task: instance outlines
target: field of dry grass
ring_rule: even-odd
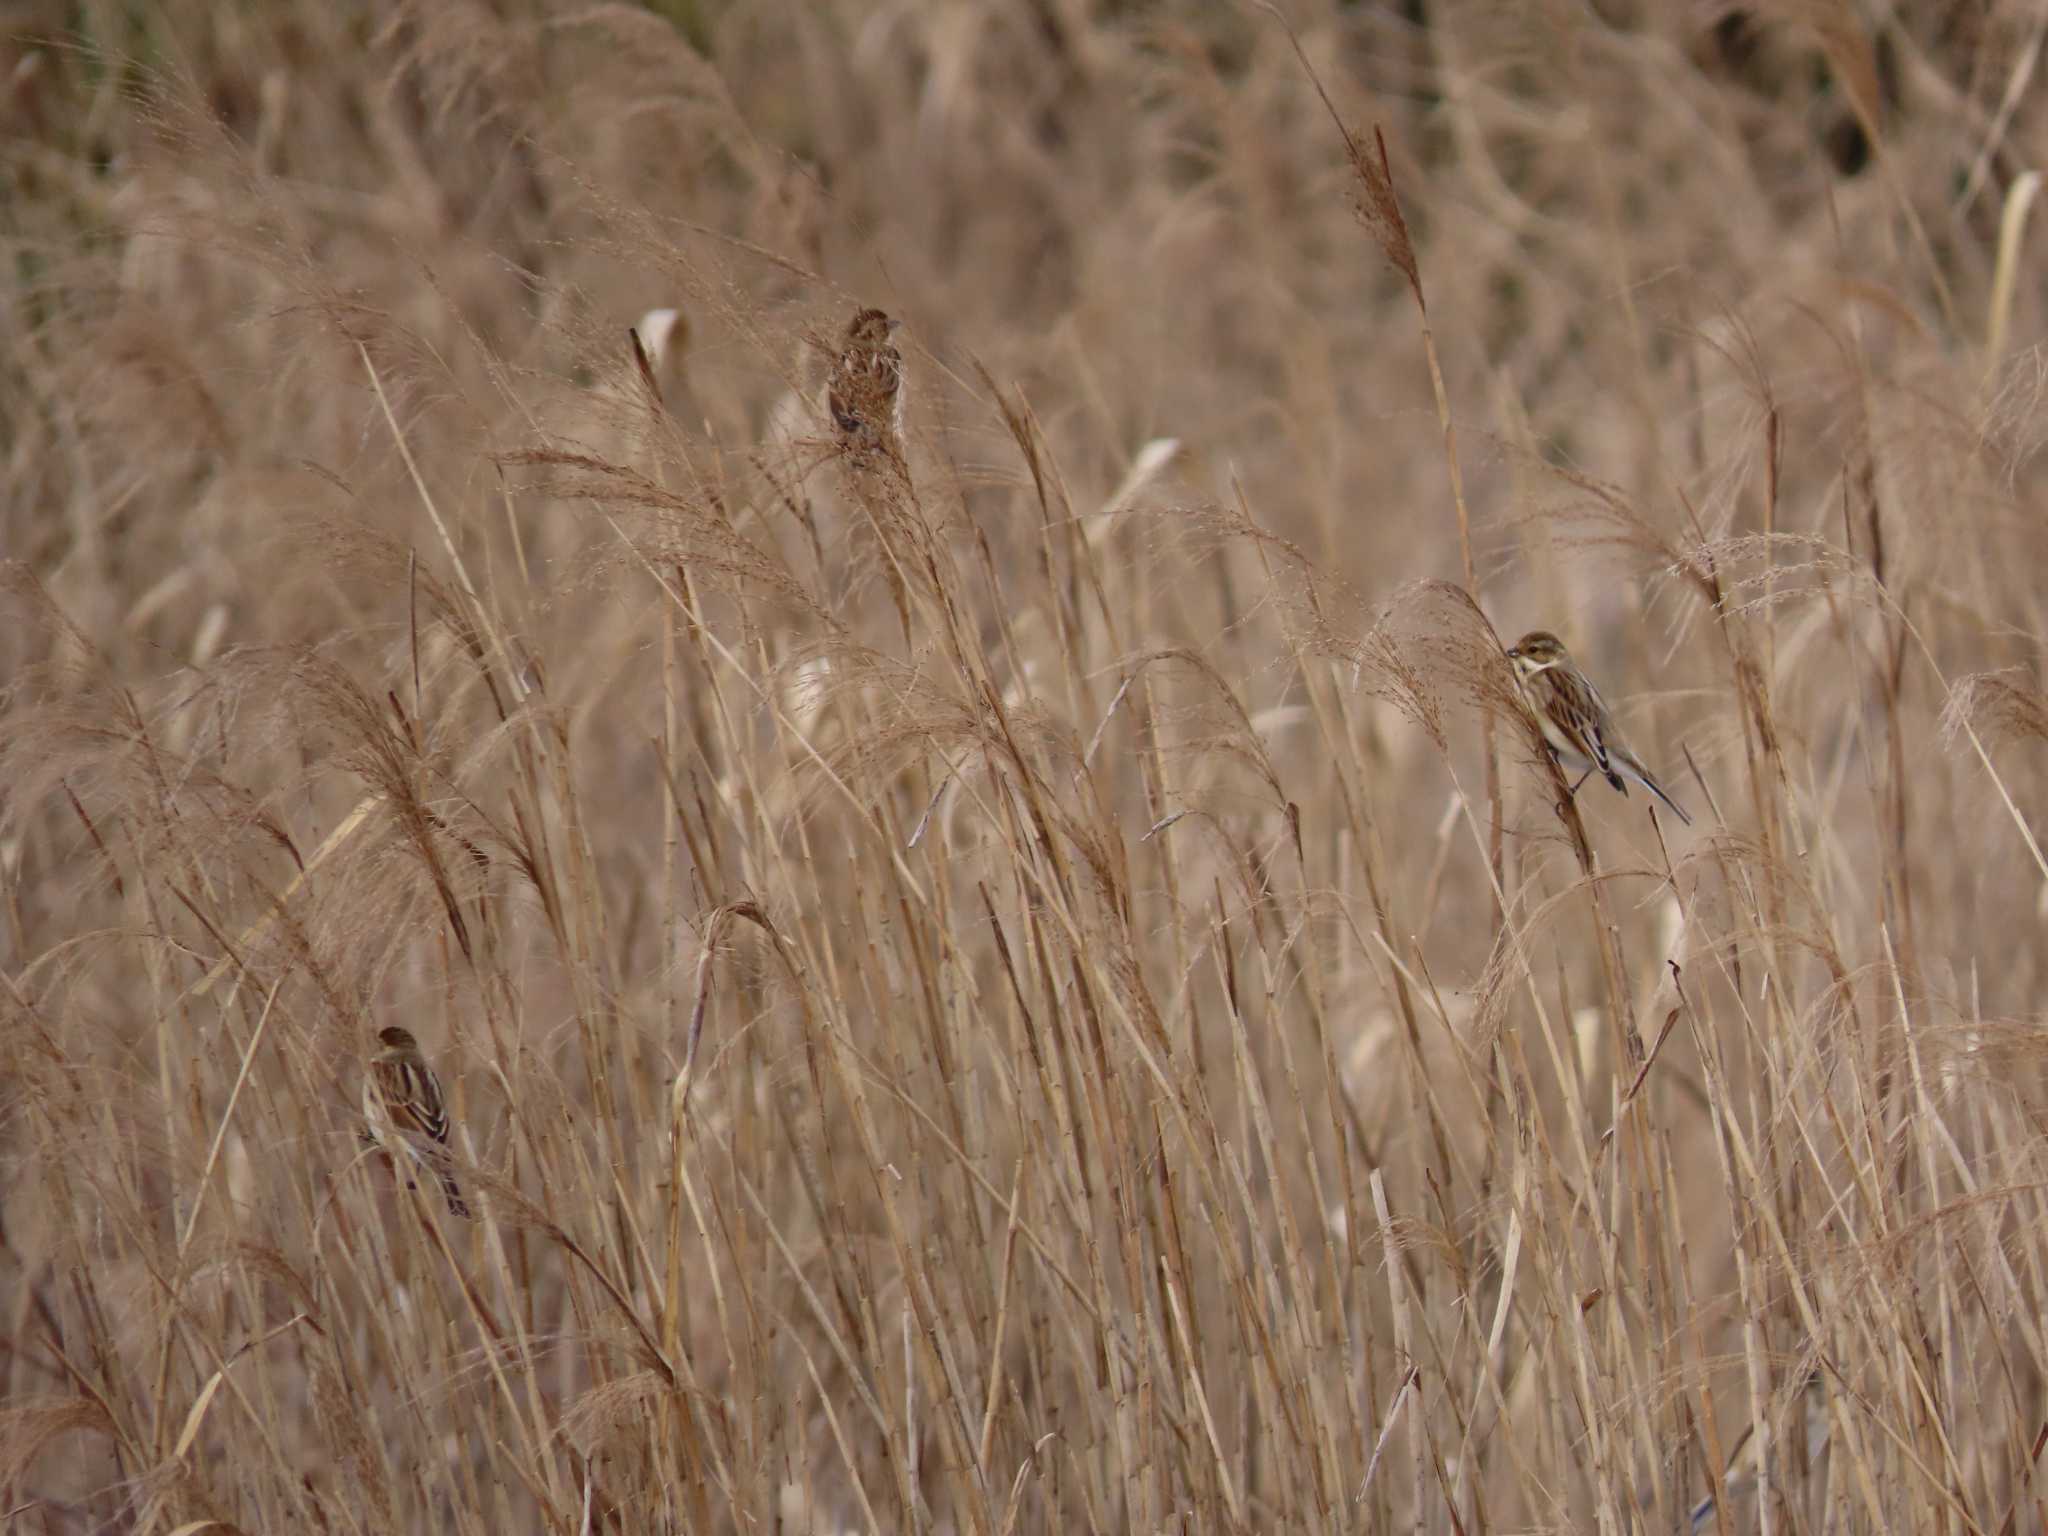
[[[1212,6],[1181,0],[206,3],[20,0],[0,22],[0,1527],[11,1533],[1695,1531],[2038,1532],[2048,1525],[2047,858],[2045,292],[2029,167],[2048,160],[2039,3],[1792,0],[1751,10],[1638,0]],[[1592,781],[1570,800],[1516,703],[1502,646],[1533,627],[1561,632],[1694,825]],[[446,1085],[466,1221],[360,1141],[363,1062],[389,1024],[415,1032]],[[901,458],[839,442],[820,399],[847,318],[866,303],[899,315],[911,404]]]

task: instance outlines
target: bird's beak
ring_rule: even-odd
[[[891,317],[887,322],[887,333],[892,336],[902,328],[903,323],[901,319]]]

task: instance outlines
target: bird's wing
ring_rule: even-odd
[[[438,1084],[433,1075],[422,1063],[403,1056],[378,1057],[372,1066],[379,1093],[395,1125],[403,1132],[424,1136],[444,1144],[448,1136],[448,1120]]]
[[[1537,674],[1536,682],[1545,692],[1546,714],[1584,760],[1598,764],[1603,772],[1607,771],[1607,748],[1601,736],[1599,710],[1589,707],[1589,700],[1581,689],[1574,686],[1571,674],[1554,666]]]

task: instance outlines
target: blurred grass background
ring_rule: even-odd
[[[2042,983],[2042,287],[2026,219],[2048,127],[2035,77],[2048,14],[2030,3],[1199,5],[1116,0],[18,4],[0,18],[0,684],[0,1305],[0,1524],[23,1531],[2042,1530],[2036,1458],[2048,1436]],[[1696,825],[1688,831],[1593,782],[1567,807],[1515,705],[1498,645],[1540,626],[1562,634]],[[412,1198],[356,1140],[361,1061],[388,1022],[418,1033],[447,1085],[473,1224]],[[846,320],[866,303],[903,319],[911,437],[900,467],[836,444],[818,402]]]

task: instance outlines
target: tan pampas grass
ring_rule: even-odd
[[[1407,6],[751,5],[239,6],[69,6],[0,36],[0,1050],[0,1527],[38,1531],[683,1532],[2027,1531],[2037,1525],[2048,1269],[2041,822],[2048,806],[2040,288],[2029,176],[2048,101],[2027,85],[2026,7]],[[1694,825],[1565,772],[1508,654],[1558,634],[1626,742]]]

